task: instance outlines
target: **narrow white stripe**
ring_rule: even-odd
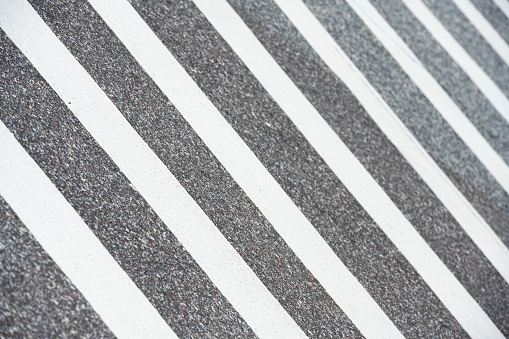
[[[464,71],[499,113],[509,122],[509,100],[493,81],[472,58],[454,38],[444,26],[439,21],[422,1],[418,0],[402,0],[414,15],[432,35],[435,39],[450,56]]]
[[[73,112],[85,127],[103,148],[208,275],[215,284],[260,337],[305,337],[301,330],[275,299],[186,191],[130,125],[89,75],[51,31],[25,0],[1,0],[0,5],[0,26],[27,57]],[[115,8],[115,13],[122,13],[122,7]],[[168,77],[173,81],[180,82],[174,77]],[[198,110],[198,115],[204,110]]]
[[[509,2],[506,0],[493,0],[494,2],[506,16],[509,20]]]
[[[362,286],[348,270],[318,233],[256,157],[172,55],[126,1],[118,0],[92,0],[92,4],[109,26],[122,41],[145,70],[155,81],[251,199],[258,207],[292,249],[338,304],[362,331],[378,338],[402,338],[401,334]],[[209,4],[222,9],[222,3],[214,1]]]
[[[376,92],[366,79],[367,85],[363,85],[355,93],[369,113],[414,168],[456,219],[466,232],[505,279],[509,283],[509,251],[503,243],[484,220],[459,191],[428,154],[391,109]],[[509,187],[509,168],[469,121],[396,33],[367,0],[347,0],[350,5],[403,68],[411,78],[421,89],[444,117],[476,154],[482,155],[483,164],[489,162],[488,168],[500,169],[498,176],[505,183],[504,188]],[[344,70],[347,62],[341,62],[336,53],[327,53],[325,49],[321,49],[319,54],[340,78],[345,79],[354,75]],[[355,77],[363,76],[359,70]],[[391,118],[382,117],[384,114]]]
[[[470,121],[423,65],[406,44],[378,12],[368,0],[346,0],[349,4],[398,63],[454,130],[499,183],[505,191],[509,193],[509,167],[478,131]],[[505,113],[509,113],[509,102]]]
[[[97,313],[116,336],[120,338],[178,338],[155,309],[103,246],[84,222],[9,131],[0,120],[0,193],[45,250],[80,291]]]
[[[479,306],[434,253],[360,163],[273,59],[225,0],[208,1],[204,0],[194,0],[200,9],[253,73],[323,158],[328,165],[400,250],[464,327],[477,336],[492,334],[493,338],[503,336]],[[276,1],[286,14],[309,40],[331,39],[316,19],[302,2],[294,0]],[[365,333],[377,338],[377,329]],[[337,49],[337,44],[327,45]]]
[[[461,11],[469,20],[472,24],[486,40],[492,47],[496,52],[504,61],[509,66],[509,47],[505,41],[477,9],[469,0],[453,0],[454,2]]]

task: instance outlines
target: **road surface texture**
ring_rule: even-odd
[[[509,338],[509,2],[505,0],[87,0],[0,0],[0,338],[447,338]]]

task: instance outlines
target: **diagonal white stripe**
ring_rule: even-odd
[[[506,16],[509,20],[509,2],[506,0],[493,0],[494,2]]]
[[[230,6],[223,0],[210,1],[206,0],[193,0],[199,8],[238,55],[322,157],[333,171],[404,255],[467,331],[477,337],[487,334],[497,337],[503,336],[484,312],[436,255],[355,157],[283,71]],[[301,1],[291,0],[275,1],[309,41],[333,40],[325,31],[318,21]],[[379,337],[377,328],[370,327],[362,317],[358,318],[351,316],[354,322],[367,337]],[[341,56],[337,44],[326,43],[326,47],[331,48],[337,59]],[[347,315],[349,310],[344,308]]]
[[[498,270],[507,282],[509,282],[509,250],[484,220],[442,171],[391,109],[376,92],[366,79],[366,85],[360,87],[355,93],[369,113],[391,140],[451,213],[475,243]],[[500,176],[505,176],[505,181],[509,183],[509,167],[500,159],[459,109],[452,101],[396,33],[367,0],[347,0],[355,11],[415,82],[432,101],[450,124],[461,132],[463,139],[473,144],[477,152],[489,157],[490,152],[495,161],[491,166],[497,168],[501,166],[508,171],[501,171]],[[336,74],[340,78],[345,79],[349,77],[345,69],[346,61],[342,63],[336,54],[326,53],[324,49],[317,48],[321,56]],[[355,69],[357,76],[363,77],[362,73],[351,64],[349,69]]]
[[[349,4],[412,80],[447,122],[493,176],[505,191],[509,193],[509,167],[485,139],[440,85],[433,77],[405,43],[368,0],[346,0]],[[509,100],[505,112],[509,118]]]
[[[505,41],[486,19],[469,0],[452,0],[461,11],[468,19],[495,51],[504,61],[509,66],[509,46]]]
[[[284,337],[301,338],[306,337],[300,329],[242,259],[192,198],[131,126],[99,87],[25,0],[0,0],[0,26],[27,57],[116,164],[203,269],[210,278],[246,321],[260,337]],[[115,8],[116,13],[121,13],[121,8]]]
[[[499,113],[509,122],[509,100],[493,81],[472,58],[454,38],[421,0],[402,0],[412,13],[431,34],[434,38],[450,56],[464,71]],[[505,183],[504,188],[509,193],[509,184]],[[496,179],[508,180],[509,176]]]
[[[402,338],[401,334],[362,286],[348,270],[301,212],[233,129],[156,36],[127,2],[120,0],[91,0],[91,4],[125,45],[141,65],[173,103],[215,155],[297,255],[337,303],[362,331],[378,338]],[[214,1],[211,5],[220,4]]]
[[[120,338],[178,338],[155,309],[108,252],[76,212],[17,141],[4,124],[0,121],[0,193],[45,250],[80,291],[97,313],[116,336]]]

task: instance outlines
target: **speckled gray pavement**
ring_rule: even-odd
[[[449,268],[492,317],[497,319],[497,324],[509,332],[509,324],[507,319],[509,299],[509,286],[484,257],[442,204],[372,121],[355,98],[338,78],[326,67],[313,50],[272,1],[268,0],[247,3],[240,0],[228,0],[276,60],[352,151],[426,240]],[[306,73],[302,72],[302,65],[305,65]]]
[[[0,337],[5,338],[54,338],[58,337],[81,338],[114,338],[114,336],[77,289],[73,285],[56,264],[41,247],[5,201],[0,196],[0,265],[1,269],[0,282]]]
[[[467,333],[421,277],[336,176],[292,122],[191,1],[128,0],[202,90],[403,335],[409,338],[468,338]],[[224,337],[256,337],[255,333],[109,157],[5,33],[0,30],[0,118],[176,334],[181,338]],[[163,93],[86,0],[28,1],[195,201],[308,337],[359,338],[363,335],[290,248]],[[509,338],[509,286],[428,187],[376,125],[349,89],[329,70],[272,0],[250,2],[227,0],[259,40],[380,185],[505,336]],[[308,6],[445,172],[505,242],[509,245],[509,198],[343,0],[306,0]],[[32,236],[5,201],[0,196],[0,337],[114,337],[108,327]],[[465,75],[400,3],[372,0],[389,21],[506,161],[509,157],[509,128]]]
[[[470,55],[494,81],[507,97],[509,97],[509,66],[499,56],[489,44],[473,26],[470,22],[456,6],[451,0],[422,0],[426,5]]]
[[[453,60],[443,48],[434,40],[432,36],[404,5],[402,1],[394,1],[372,0],[377,9],[405,42],[449,95],[482,135],[505,161],[509,165],[509,124],[495,109],[462,69]]]
[[[171,6],[158,6],[158,1],[141,2],[134,2],[142,16],[216,106],[262,162],[269,171],[342,260],[374,297],[382,308],[404,333],[415,335],[427,332],[420,326],[426,326],[430,330],[436,328],[453,333],[459,329],[448,313],[394,246],[360,206],[281,110],[276,105],[251,74],[203,18],[193,5],[189,5],[193,20],[184,21],[185,16],[175,16],[181,11]],[[194,29],[193,24],[203,32],[201,39],[189,39]],[[189,49],[202,51],[199,58],[184,52]],[[424,315],[418,311],[421,306],[434,314]],[[371,279],[374,273],[380,280]],[[184,27],[189,27],[189,32],[185,31]],[[403,299],[400,291],[405,291]],[[155,22],[165,23],[156,26]],[[420,322],[426,316],[426,322]]]
[[[358,332],[338,307],[297,258],[215,158],[149,77],[145,74],[118,40],[108,29],[92,8],[83,1],[80,5],[64,1],[55,6],[45,6],[34,2],[34,6],[60,35],[62,40],[88,70],[134,127],[192,196],[270,290],[308,333],[315,336],[332,336]],[[89,60],[89,53],[83,53],[82,45],[96,51],[97,60]],[[130,97],[133,92],[139,93],[136,97]],[[304,304],[304,307],[297,307],[296,303]]]
[[[23,56],[2,33],[1,40],[2,56],[9,58],[9,63],[2,63],[2,97],[0,118],[63,194],[112,255],[168,322],[172,324],[175,331],[184,336],[200,336],[210,332],[227,335],[238,335],[251,333],[249,327],[221,294],[139,194],[111,160],[90,136],[51,88]],[[201,318],[200,322],[190,321]]]
[[[422,93],[348,5],[342,0],[306,0],[305,2],[349,57],[362,72],[382,97],[414,135],[425,149],[464,195],[505,242],[509,246],[509,196],[456,134]]]
[[[500,9],[493,1],[487,0],[470,0],[474,5],[483,15],[506,42],[509,43],[509,19]]]
[[[509,123],[496,111],[463,71],[448,55],[404,5],[401,1],[385,1],[371,0],[377,9],[398,33],[435,78],[485,138],[505,161],[509,164]],[[509,245],[509,231],[506,218],[504,222],[497,227],[499,236]],[[488,210],[484,213],[485,219],[493,213]],[[436,121],[435,126],[442,122]],[[477,201],[477,208],[481,209]],[[470,196],[464,191],[465,195]]]

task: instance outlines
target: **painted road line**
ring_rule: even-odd
[[[493,0],[493,1],[500,9],[506,16],[509,20],[509,2],[506,0]]]
[[[348,270],[318,233],[246,145],[166,48],[126,1],[89,1],[142,66],[169,98],[194,129],[292,249],[359,329],[364,333],[371,333],[377,337],[401,337],[400,333],[356,279]]]
[[[318,232],[338,257],[352,273],[403,335],[415,336],[417,329],[408,324],[425,323],[435,333],[465,333],[461,326],[410,264],[341,182],[325,162],[222,37],[201,12],[191,1],[173,2],[163,11],[157,10],[159,4],[135,0],[130,0],[131,4],[213,104]],[[274,2],[276,15],[292,26]],[[278,51],[288,51],[289,45],[278,46]],[[291,308],[286,308],[294,319],[300,321]],[[279,36],[272,36],[274,43],[283,42]],[[188,51],[199,51],[200,58]],[[287,297],[279,300],[283,304],[287,304]],[[195,31],[203,32],[197,40]],[[430,311],[425,314],[419,311],[424,308]],[[312,51],[308,44],[304,51]],[[297,72],[301,71],[302,64],[297,67]],[[302,303],[298,308],[308,308]],[[342,90],[349,91],[342,83]],[[390,260],[385,256],[390,252]],[[253,6],[260,5],[258,0]],[[405,290],[404,295],[399,292]]]
[[[495,28],[499,35],[509,44],[509,17],[505,15],[503,11],[495,3],[495,1],[477,0],[470,0],[470,2],[474,4],[478,11],[480,11],[485,18],[489,21],[493,28]]]
[[[455,4],[452,0],[434,1],[436,0],[420,0],[434,15],[455,39],[494,82],[507,98],[509,98],[509,68],[508,66],[465,16]]]
[[[366,84],[355,91],[356,95],[377,123],[447,208],[466,232],[505,279],[509,283],[509,251],[497,235],[436,164],[390,108],[376,92],[365,78],[362,83]],[[466,144],[474,146],[470,148],[477,154],[485,156],[490,163],[486,168],[505,169],[498,172],[498,177],[505,183],[504,188],[509,189],[509,168],[479,133],[436,81],[429,73],[409,48],[372,5],[368,0],[346,0],[350,5],[411,78],[428,97],[442,115],[457,132]],[[351,62],[341,62],[336,53],[331,53],[333,48],[340,49],[336,44],[326,47],[325,42],[332,44],[333,40],[330,36],[321,40],[323,45],[319,45],[318,38],[314,44],[315,49],[334,72],[342,79],[357,77],[363,77]],[[347,67],[355,71],[349,75],[343,70]],[[343,60],[348,57],[343,53]],[[352,90],[354,85],[349,86]]]
[[[0,193],[46,251],[79,290],[115,335],[120,338],[178,338],[155,309],[102,245],[92,232],[44,173],[19,144],[4,124],[0,121],[0,173]]]
[[[509,100],[494,82],[473,59],[440,22],[422,1],[418,0],[402,0],[413,14],[452,58],[465,72],[500,114],[509,122]],[[507,186],[504,186],[506,193],[509,189]]]
[[[51,31],[28,3],[22,0],[8,1],[0,1],[0,19],[1,27],[32,63],[58,94],[97,141],[106,151],[132,183],[181,242],[220,290],[260,337],[278,337],[285,335],[292,337],[306,337],[299,328],[245,263],[190,196],[133,129],[98,86]]]
[[[57,0],[49,4],[30,1],[38,13],[98,84],[148,145],[174,175],[288,313],[309,337],[319,337],[325,333],[332,337],[350,336],[357,337],[361,335],[359,331],[290,248],[162,92],[136,61],[89,3],[77,3],[66,0]],[[222,295],[212,299],[220,291],[202,288],[202,281],[210,281],[207,277],[192,274],[178,275],[181,266],[173,261],[136,269],[155,270],[146,274],[147,278],[157,279],[167,290],[166,295],[150,299],[163,316],[172,317],[170,325],[180,337],[203,337],[205,325],[214,336],[225,337],[254,336],[254,332],[239,332],[235,330],[249,327]],[[153,22],[179,27],[179,35],[189,31],[193,37],[198,24],[203,32],[211,30],[211,26],[196,7],[185,3],[172,3],[170,12],[157,12],[158,17]],[[229,85],[245,94],[256,93],[253,99],[268,96],[246,68],[229,78]],[[131,216],[130,209],[136,209],[142,217],[154,214],[141,197],[120,195],[131,204],[142,199],[146,212],[124,203],[113,210],[107,209],[104,213],[117,214],[122,221]],[[198,41],[191,39],[168,44],[176,49],[186,46],[188,50],[202,51],[200,62],[207,62],[212,54],[220,58],[224,55],[192,45]],[[243,102],[242,95],[221,84],[210,86],[194,77],[196,83],[215,92],[227,93]],[[146,251],[168,253],[164,248],[179,242],[173,237],[166,240],[162,238]],[[150,7],[158,4],[132,2],[141,15],[146,12],[155,13]],[[97,198],[109,201],[116,192],[107,193],[118,185],[108,186],[106,193],[96,192]],[[236,86],[243,72],[252,79],[248,83],[249,89]],[[97,167],[106,168],[101,163],[112,163],[108,156],[91,159]],[[0,80],[11,77],[15,82],[21,76],[17,66]],[[422,290],[412,291],[394,300],[404,302],[415,294],[423,294]],[[174,32],[166,31],[162,26],[160,40],[176,38]],[[228,46],[215,32],[214,49]],[[46,115],[35,121],[52,120],[52,116],[37,106],[38,115]],[[142,230],[129,244],[119,242],[119,246],[137,246],[133,242],[145,236]],[[386,284],[376,282],[385,292],[389,283],[392,290],[401,290],[386,279]],[[18,107],[12,107],[8,102],[19,100],[17,96],[3,105],[16,115]],[[344,215],[350,205],[346,203],[333,211]],[[447,325],[446,317],[431,309],[432,315]],[[378,274],[386,266],[376,265],[370,274]],[[76,121],[75,126],[62,126],[67,129],[75,128],[86,133]],[[59,156],[59,145],[49,144],[55,154]],[[218,81],[218,77],[200,71],[201,75]],[[32,89],[37,92],[54,92],[46,85],[44,89]],[[34,135],[30,128],[23,129],[17,133]],[[187,295],[199,300],[175,299]],[[92,169],[75,169],[76,175]],[[438,304],[423,296],[429,306]],[[250,123],[242,126],[262,131]],[[65,112],[67,108],[58,98],[57,102]],[[51,167],[58,168],[63,165],[51,161]],[[183,55],[192,59],[196,54],[188,52]],[[265,120],[258,114],[254,124]],[[167,228],[158,222],[154,229]],[[229,49],[225,54],[230,57],[236,57]],[[89,149],[86,154],[98,154],[95,150]],[[259,107],[256,112],[264,111],[271,108]],[[61,147],[81,147],[71,143]],[[61,118],[67,123],[75,117]],[[187,271],[194,266],[184,263]],[[419,313],[428,321],[428,314]],[[44,169],[49,176],[52,168]],[[26,114],[19,120],[29,120]],[[202,41],[210,40],[208,33]],[[171,285],[164,282],[169,279],[173,280]],[[150,288],[147,297],[154,295]],[[280,142],[279,147],[290,147]],[[192,329],[201,330],[193,335]],[[100,175],[110,178],[105,172]],[[367,261],[367,252],[362,258]],[[178,282],[178,277],[187,281]],[[32,97],[25,92],[19,94]],[[408,304],[417,305],[415,300]],[[357,218],[351,222],[360,223]],[[346,257],[354,251],[347,251]],[[98,190],[97,185],[89,185]],[[41,139],[46,140],[41,132]]]
[[[440,85],[427,70],[416,56],[368,0],[361,0],[357,1],[347,0],[349,4],[398,63],[442,116],[505,190],[509,194],[509,167],[482,136]],[[509,104],[505,113],[509,115]]]
[[[78,120],[23,54],[4,33],[0,30],[0,53],[11,62],[4,65],[0,83],[2,90],[0,117],[38,165],[46,174],[110,253],[179,337],[201,337],[215,335],[219,337],[255,336],[254,332],[208,277],[165,224]],[[83,22],[104,32],[106,25],[99,26],[97,21],[102,21],[96,13],[94,21],[87,13],[80,11]],[[125,65],[125,53],[117,55],[123,62],[104,62],[94,59],[104,67],[109,63],[117,70]],[[74,25],[78,22],[69,11],[65,15],[56,17],[64,31],[63,17]],[[78,48],[87,47],[84,51],[88,57],[92,53],[89,41],[79,40]],[[117,84],[129,93],[136,91],[118,80]],[[119,52],[111,40],[105,42],[114,54]],[[66,6],[52,2],[51,6],[57,5],[59,9],[68,10]],[[66,35],[57,29],[56,33],[61,40]],[[139,105],[139,91],[137,96],[129,97]],[[86,34],[86,28],[74,26],[78,30]],[[94,41],[101,41],[96,35],[91,35]],[[101,74],[111,80],[108,71]],[[126,96],[119,95],[118,100],[125,100]],[[148,84],[150,80],[141,82],[141,86]],[[155,113],[151,108],[146,114]],[[143,72],[138,65],[138,74]],[[130,114],[141,114],[137,110]],[[122,79],[123,75],[115,74]]]
[[[498,336],[502,335],[484,312],[425,242],[355,157],[286,75],[234,11],[225,1],[215,1],[213,5],[205,0],[194,0],[196,4],[223,37],[302,132],[344,184],[390,238],[459,321],[470,333],[477,334],[481,331]],[[275,1],[306,38],[322,36],[325,31],[303,3],[294,1]],[[307,35],[301,28],[311,27],[314,31]]]
[[[509,123],[495,109],[472,81],[418,20],[413,19],[413,15],[407,7],[398,2],[389,2],[381,0],[371,0],[370,2],[376,7],[378,11],[391,26],[426,67],[428,71],[444,89],[457,105],[506,163],[509,164],[509,148],[505,147],[509,142]],[[501,14],[499,10],[495,9],[496,13]],[[482,7],[487,11],[489,8]],[[509,28],[509,20],[507,23]]]
[[[227,0],[272,56],[369,172],[434,251],[500,329],[504,332],[506,319],[499,310],[509,304],[509,295],[501,291],[509,291],[509,285],[470,238],[444,205],[374,122],[349,89],[320,58],[272,0],[260,0],[254,3],[237,0]],[[377,298],[378,294],[362,276],[355,274],[366,288],[405,336],[416,336],[406,331],[409,327],[400,324],[414,323],[411,319],[415,314],[417,322],[432,324],[433,320],[424,320],[425,314],[416,312],[417,301],[406,303],[403,299]],[[442,311],[440,317],[443,322],[430,337],[451,330],[456,333],[461,326],[435,295],[428,299],[430,304],[439,304]],[[384,282],[386,286],[390,285],[393,290],[386,290],[389,294],[397,296],[394,290],[405,288],[397,284],[404,276],[393,275],[396,280]],[[322,212],[321,215],[347,214],[338,206]],[[384,234],[384,248],[396,248]],[[357,16],[344,2],[347,11],[340,11],[347,16]],[[349,228],[362,224],[354,219],[348,222]],[[398,13],[408,18],[412,16],[405,6],[400,7],[407,13]],[[395,265],[394,261],[381,266],[386,271]],[[453,321],[455,326],[445,325],[446,321]],[[331,199],[327,206],[335,206],[335,202]],[[411,299],[408,287],[405,299]],[[388,300],[396,301],[398,306],[394,307]],[[327,234],[321,233],[324,238],[331,243]],[[311,187],[313,195],[319,187]],[[375,239],[375,234],[363,238]],[[318,230],[321,224],[313,222]],[[361,21],[357,18],[356,30]],[[362,32],[370,32],[364,26]],[[495,112],[497,119],[503,119]],[[300,149],[296,152],[310,152]],[[499,230],[490,225],[498,234]],[[350,212],[355,206],[349,206]],[[374,266],[369,269],[373,273]],[[432,311],[438,316],[438,311]],[[342,25],[338,19],[338,26]]]
[[[452,0],[460,10],[468,19],[471,23],[491,46],[507,65],[509,65],[509,46],[496,30],[492,26],[488,21],[477,9],[469,0]]]
[[[42,247],[8,204],[0,195],[0,255],[2,262],[2,272],[3,286],[1,292],[0,303],[2,310],[0,331],[3,337],[44,338],[58,338],[76,336],[77,333],[85,333],[91,338],[114,339],[116,337],[92,307],[82,294],[67,277],[56,263]],[[37,293],[42,290],[44,294]]]
[[[506,224],[509,219],[509,196],[471,151],[457,135],[410,78],[405,73],[351,8],[346,1],[324,0],[318,1],[304,0],[305,3],[342,49],[389,106],[449,178],[483,217],[509,248],[509,242]],[[410,10],[400,4],[402,8],[411,14]],[[360,33],[361,38],[352,39],[352,34],[357,37]],[[419,20],[412,19],[420,25]],[[431,35],[426,31],[429,40]]]

